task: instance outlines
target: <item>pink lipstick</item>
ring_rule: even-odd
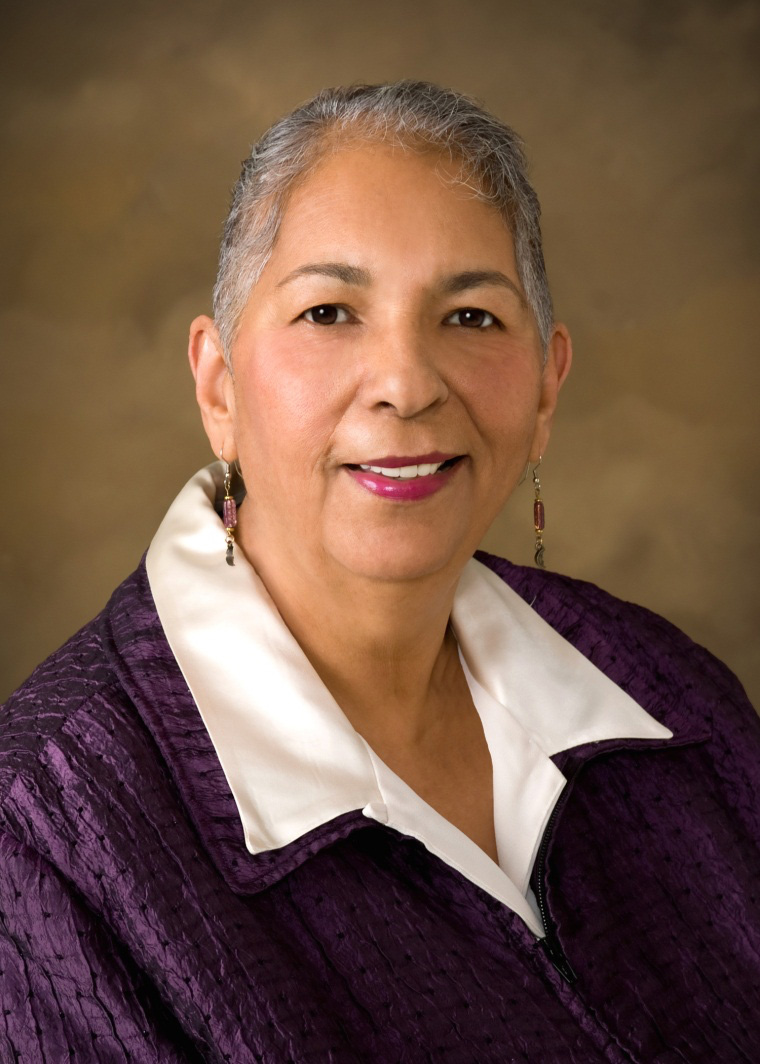
[[[440,452],[434,452],[429,454],[405,457],[391,456],[373,460],[360,466],[350,465],[343,466],[357,484],[369,492],[389,500],[404,501],[414,501],[429,497],[443,489],[456,474],[463,456],[447,455]],[[378,471],[378,467],[388,470],[399,469],[404,471],[404,475],[389,475]],[[430,467],[451,462],[435,471]],[[422,467],[419,473],[415,472],[418,467]]]

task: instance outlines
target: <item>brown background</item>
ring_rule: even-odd
[[[543,471],[549,564],[665,614],[729,663],[759,701],[758,574],[759,495],[757,306],[760,7],[755,2],[446,0],[363,4],[352,1],[86,3],[67,1],[6,6],[1,44],[2,116],[2,423],[5,482],[1,553],[3,591],[1,696],[102,605],[113,586],[134,567],[176,490],[210,456],[196,413],[184,354],[188,322],[210,306],[217,241],[230,189],[249,145],[273,119],[327,84],[408,76],[432,79],[479,96],[526,137],[544,212],[547,256],[559,314],[572,326],[577,359]],[[523,562],[531,558],[530,488],[523,485],[485,545]]]

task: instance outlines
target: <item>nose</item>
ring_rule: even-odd
[[[391,330],[387,330],[370,345],[366,353],[363,388],[364,401],[372,408],[393,410],[399,417],[406,419],[416,417],[442,404],[448,397],[449,389],[436,364],[430,338],[425,339],[418,331],[408,325]]]

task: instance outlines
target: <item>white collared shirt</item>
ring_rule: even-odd
[[[416,794],[375,753],[351,725],[284,622],[257,573],[238,549],[234,568],[225,564],[224,533],[213,504],[221,487],[222,465],[215,463],[193,476],[172,505],[149,547],[146,564],[149,581],[164,632],[204,721],[237,805],[248,850],[254,854],[286,845],[327,821],[354,809],[420,841],[427,849],[520,915],[537,937],[545,933],[528,883],[543,830],[566,781],[550,755],[583,743],[618,737],[671,738],[671,734],[555,631],[491,570],[472,558],[461,575],[450,618],[473,702],[480,717],[493,765],[494,821],[499,864]]]

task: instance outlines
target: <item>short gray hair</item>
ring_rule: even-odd
[[[527,176],[527,165],[521,138],[473,98],[423,81],[404,80],[380,85],[356,85],[326,89],[273,124],[254,145],[233,191],[230,210],[225,224],[213,300],[215,320],[228,365],[239,321],[252,289],[271,255],[289,194],[329,150],[349,139],[377,140],[442,152],[461,164],[459,179],[470,184],[477,198],[497,208],[513,237],[518,274],[536,322],[545,353],[553,325],[553,310],[542,250],[539,200]]]

